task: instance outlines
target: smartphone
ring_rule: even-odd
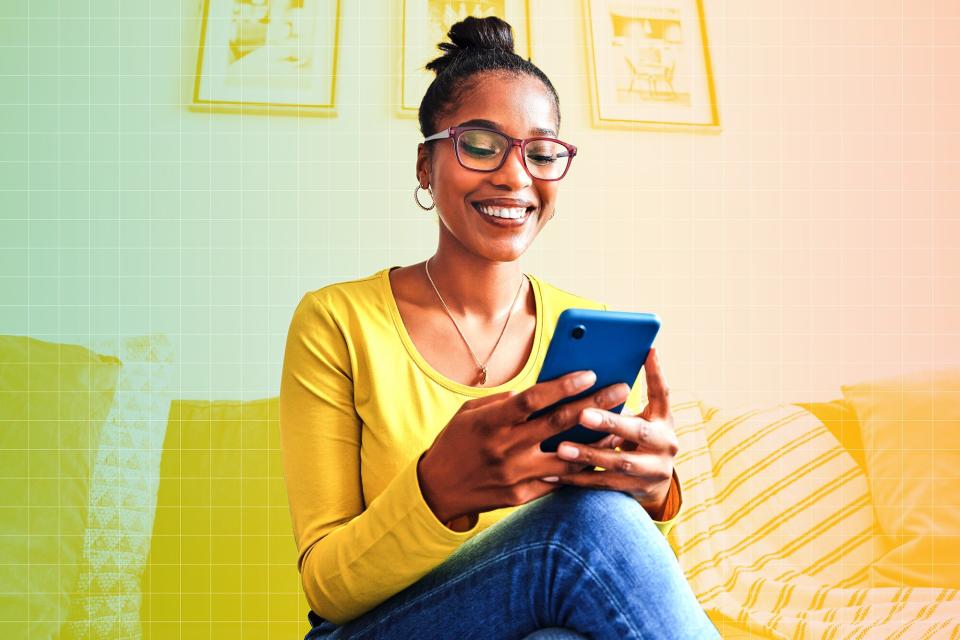
[[[662,323],[657,314],[593,309],[569,308],[560,313],[545,359],[538,376],[537,383],[552,380],[574,371],[593,370],[598,378],[593,386],[532,413],[527,419],[534,419],[566,403],[575,401],[608,386],[622,382],[633,387]],[[541,441],[540,449],[545,452],[555,452],[560,442],[569,441],[584,444],[591,444],[603,438],[607,433],[593,430],[579,423],[569,429]],[[624,403],[608,410],[618,413],[622,411]]]

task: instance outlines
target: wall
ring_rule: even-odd
[[[705,1],[722,128],[718,135],[602,129],[591,127],[583,7],[578,0],[531,0],[534,57],[558,87],[563,109],[563,135],[581,150],[562,188],[558,215],[524,259],[524,268],[563,288],[609,302],[615,308],[658,312],[665,321],[659,344],[669,382],[719,404],[838,397],[838,384],[866,377],[960,363],[960,81],[960,9],[954,1]],[[429,257],[436,245],[435,221],[412,203],[417,121],[393,116],[399,68],[400,2],[343,0],[336,118],[204,114],[188,110],[199,31],[199,2],[11,0],[0,10],[0,163],[0,332],[88,345],[113,354],[124,337],[163,333],[175,344],[176,396],[187,398],[253,398],[277,394],[286,322],[303,291]]]

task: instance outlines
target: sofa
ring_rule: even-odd
[[[0,509],[1,638],[297,638],[307,633],[307,604],[301,592],[280,457],[276,398],[228,401],[178,399],[156,385],[167,364],[160,339],[128,345],[115,356],[19,336],[0,336]],[[960,632],[960,497],[960,370],[940,370],[851,383],[824,401],[717,407],[692,394],[673,390],[672,405],[681,446],[676,468],[683,481],[684,510],[668,539],[696,594],[724,638],[956,638]],[[626,406],[635,409],[643,390],[635,388]]]

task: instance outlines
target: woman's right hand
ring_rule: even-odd
[[[471,528],[479,513],[499,508],[524,504],[556,489],[558,485],[540,479],[549,476],[558,476],[579,471],[589,465],[565,461],[552,452],[542,452],[539,447],[541,441],[582,421],[582,412],[588,408],[610,409],[625,401],[631,389],[624,382],[608,386],[529,421],[529,415],[566,397],[578,394],[595,383],[595,373],[586,371],[575,371],[553,380],[538,383],[521,392],[507,391],[466,401],[418,461],[418,473],[422,495],[440,522],[448,523],[469,515]],[[609,434],[593,446],[617,446],[619,438]]]

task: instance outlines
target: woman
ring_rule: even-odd
[[[608,411],[627,399],[628,385],[612,385],[531,422],[524,419],[536,410],[591,386],[596,379],[579,371],[545,383],[533,384],[560,311],[571,306],[606,309],[606,305],[565,292],[521,271],[518,260],[555,213],[558,185],[576,152],[574,146],[557,140],[560,116],[556,91],[540,69],[513,53],[512,29],[499,18],[468,18],[452,27],[442,56],[426,66],[437,73],[420,106],[420,125],[425,138],[416,160],[418,204],[439,216],[439,245],[433,257],[413,266],[386,268],[368,277],[329,285],[306,295],[296,310],[289,330],[280,395],[280,419],[284,464],[304,591],[311,608],[309,638],[582,638],[706,638],[718,636],[689,587],[664,536],[680,508],[680,486],[672,465],[677,449],[667,391],[654,349],[645,365],[650,402],[639,416]],[[538,442],[579,422],[611,432],[594,446],[580,446],[570,455],[540,452]]]

